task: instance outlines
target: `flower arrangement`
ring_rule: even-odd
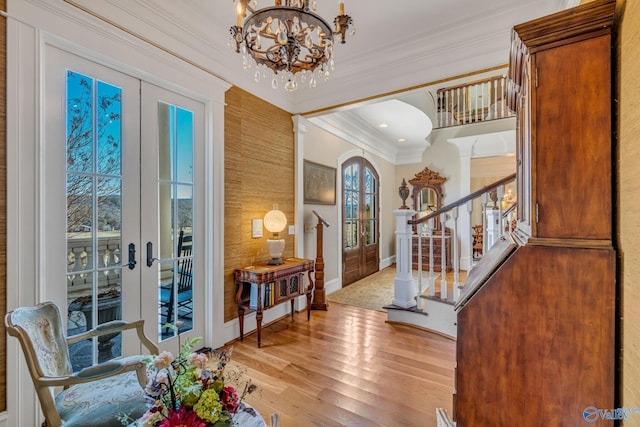
[[[166,351],[147,359],[148,382],[145,391],[153,403],[140,420],[135,425],[141,427],[173,427],[177,426],[194,427],[213,427],[232,426],[233,416],[240,411],[254,412],[241,403],[245,395],[254,391],[256,386],[246,381],[240,396],[235,388],[225,383],[225,369],[231,358],[232,349],[222,349],[209,353],[197,353],[192,351],[193,347],[201,338],[187,339],[180,347],[180,351],[177,357]],[[236,369],[229,376],[238,381],[243,374]]]

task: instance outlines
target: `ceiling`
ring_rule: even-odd
[[[290,93],[281,88],[273,90],[269,78],[256,84],[253,69],[243,73],[241,55],[229,46],[229,27],[235,23],[234,0],[61,0],[78,7],[182,58],[234,85],[242,88],[293,114],[316,113],[340,113],[333,120],[339,122],[358,122],[358,132],[364,131],[395,144],[400,137],[405,139],[403,147],[407,153],[417,149],[424,150],[424,118],[418,118],[417,131],[410,136],[390,134],[379,127],[381,116],[386,116],[386,122],[408,127],[407,118],[416,112],[411,109],[425,103],[427,99],[407,100],[406,96],[385,96],[384,102],[402,99],[407,105],[375,106],[375,97],[506,64],[509,56],[511,28],[515,25],[579,4],[579,0],[412,0],[393,1],[371,0],[345,0],[345,11],[355,21],[356,35],[348,34],[346,44],[335,47],[335,68],[329,81],[319,83],[315,90],[301,85],[298,91]],[[319,14],[331,23],[337,14],[339,0],[317,0]],[[272,0],[259,0],[259,7],[273,5]]]

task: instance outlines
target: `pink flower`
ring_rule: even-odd
[[[162,351],[154,360],[153,364],[156,369],[162,369],[167,368],[170,366],[174,359],[173,355],[169,352],[166,351]]]
[[[169,381],[167,373],[163,371],[156,373],[155,381],[159,384],[168,384]]]
[[[169,384],[169,379],[167,373],[164,371],[158,371],[153,377],[149,377],[147,385],[145,388],[146,393],[150,396],[154,397],[158,397],[166,392],[166,388],[165,386]]]
[[[158,427],[207,427],[207,423],[198,417],[198,415],[193,411],[187,411],[185,407],[181,406],[178,411],[169,410],[168,417],[162,420],[162,422],[158,424]]]
[[[156,410],[152,411],[150,410],[145,412],[136,425],[139,425],[143,427],[151,427],[155,426],[157,422],[162,421],[164,417],[161,412]]]
[[[189,362],[190,364],[199,368],[204,368],[208,362],[208,358],[205,354],[201,353],[191,353],[189,357]]]
[[[236,413],[238,408],[239,402],[239,398],[234,388],[229,386],[223,388],[220,394],[220,402],[222,403],[223,409],[230,413]]]

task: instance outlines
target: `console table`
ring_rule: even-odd
[[[307,298],[307,320],[311,319],[310,314],[314,282],[311,274],[314,270],[314,260],[295,258],[288,258],[280,265],[270,265],[263,263],[253,265],[235,270],[234,277],[237,285],[236,300],[238,311],[241,341],[243,340],[244,330],[244,315],[246,310],[255,311],[257,327],[258,347],[261,347],[261,327],[263,316],[263,311],[286,301],[291,301],[291,316],[294,317],[294,298],[305,294]],[[308,273],[309,285],[304,289],[304,272]]]

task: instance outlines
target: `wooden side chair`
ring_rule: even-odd
[[[142,355],[114,359],[73,373],[68,348],[69,344],[105,334],[112,334],[135,329],[141,342],[151,354],[158,354],[158,347],[145,336],[143,329],[144,321],[127,322],[118,320],[102,324],[86,332],[69,338],[65,338],[60,310],[53,302],[46,302],[36,306],[19,308],[5,314],[5,323],[8,333],[19,340],[45,419],[42,427],[111,426],[123,426],[118,417],[127,416],[134,420],[140,418],[147,409],[145,388],[147,382],[146,365]]]

